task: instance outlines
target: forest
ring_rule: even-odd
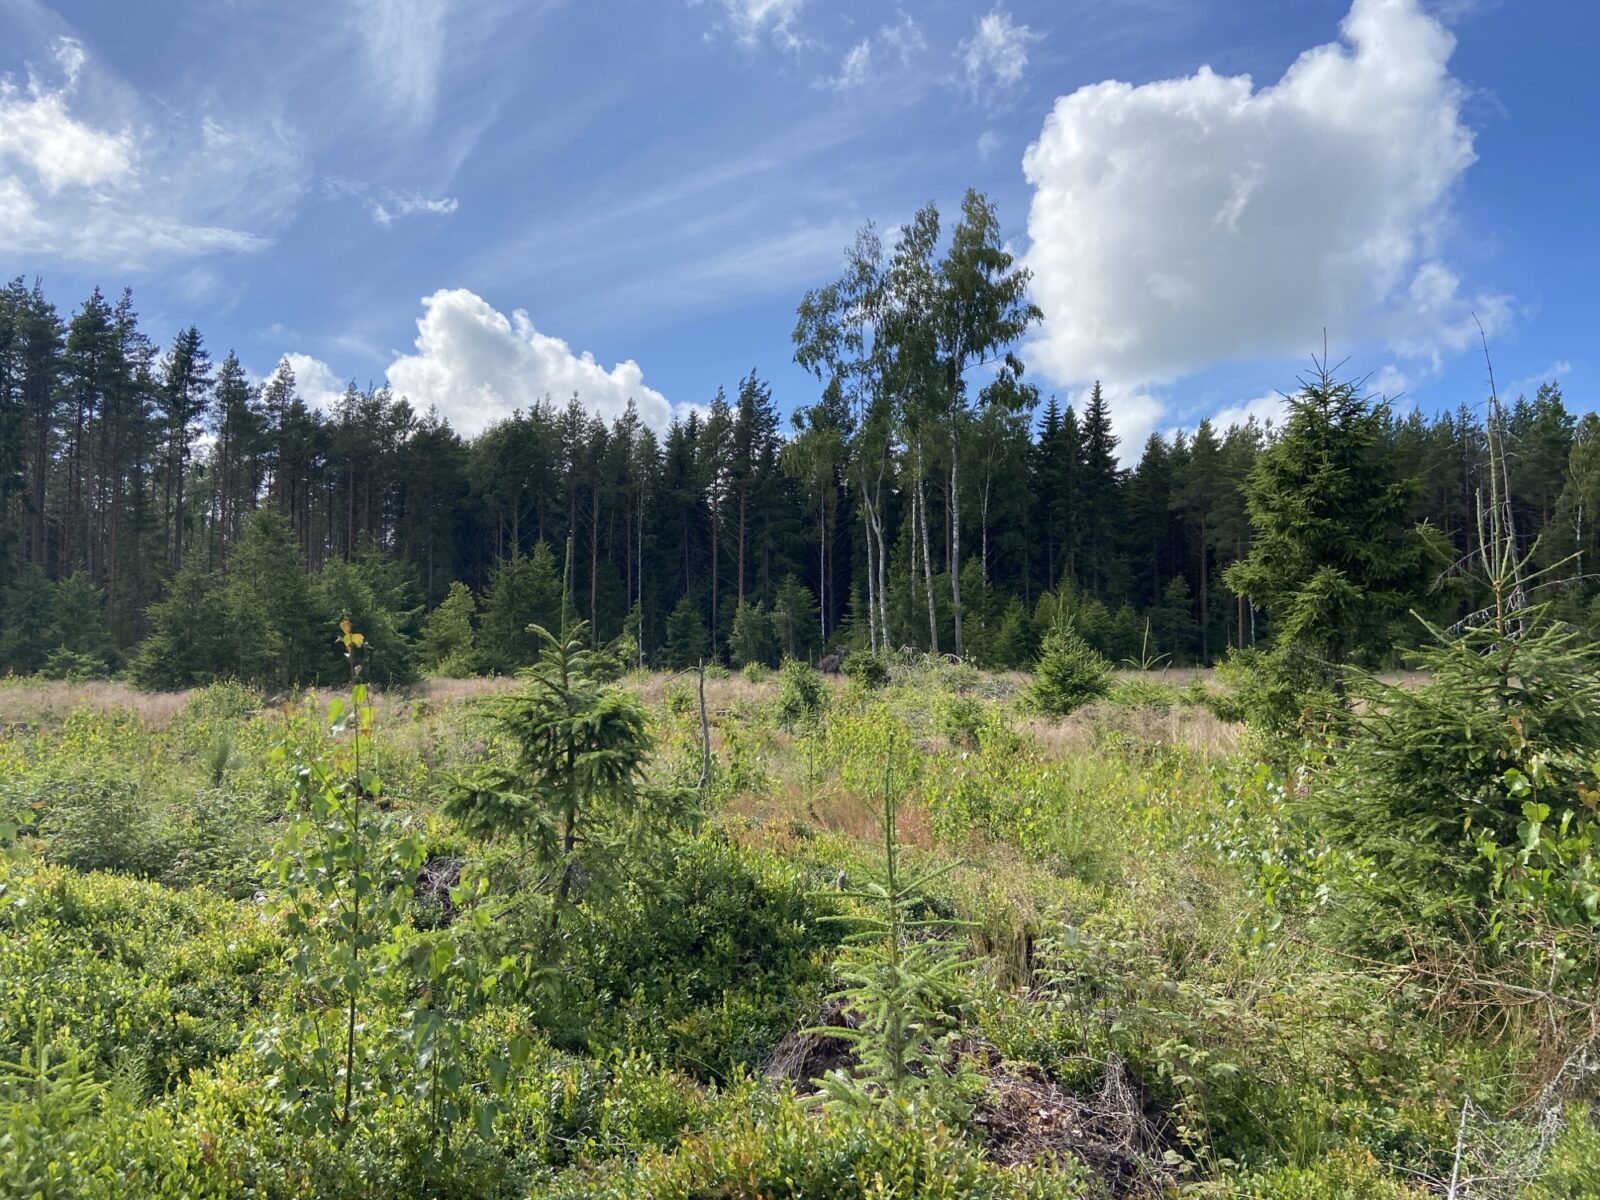
[[[164,350],[140,325],[129,291],[110,302],[98,289],[65,319],[39,283],[13,280],[0,303],[0,670],[130,678],[156,688],[240,677],[273,689],[337,677],[339,665],[322,630],[343,613],[374,632],[383,679],[414,679],[423,670],[503,673],[532,662],[528,622],[554,625],[568,540],[573,554],[564,592],[601,642],[627,633],[643,665],[813,658],[835,646],[953,653],[982,666],[1019,669],[1032,661],[1057,596],[1068,599],[1083,637],[1114,662],[1154,655],[1171,664],[1209,664],[1269,637],[1274,613],[1227,577],[1252,549],[1245,485],[1263,449],[1283,432],[1255,424],[1152,434],[1136,458],[1122,455],[1098,386],[1077,410],[1029,384],[1014,352],[1036,315],[989,203],[971,194],[943,252],[938,210],[928,207],[887,248],[869,227],[850,250],[840,279],[803,297],[794,329],[796,356],[818,379],[816,396],[776,399],[756,370],[666,430],[651,430],[631,409],[607,425],[577,397],[553,398],[468,440],[387,388],[350,386],[330,412],[307,405],[286,362],[258,384],[230,351],[215,362],[198,327],[179,330]],[[1431,416],[1378,402],[1365,465],[1396,488],[1395,527],[1424,524],[1436,533],[1434,576],[1416,578],[1411,602],[1450,620],[1469,602],[1434,578],[1471,549],[1486,426],[1480,403]],[[1575,418],[1554,379],[1508,405],[1504,432],[1518,543],[1556,559],[1595,551],[1594,503],[1600,499],[1600,417]],[[1393,638],[1382,632],[1359,649],[1381,662]],[[1575,616],[1594,589],[1584,583],[1563,601]],[[462,623],[485,630],[482,648],[465,642]]]
[[[757,370],[662,432],[555,398],[466,440],[406,397],[352,385],[328,412],[306,403],[285,363],[261,381],[187,327],[163,350],[140,326],[131,295],[93,294],[65,319],[39,283],[12,282],[0,305],[0,1197],[375,1200],[388,1197],[709,1200],[1562,1200],[1600,1196],[1600,654],[1593,509],[1600,503],[1600,417],[1569,411],[1556,380],[1503,404],[1495,386],[1434,417],[1374,395],[1350,365],[1318,357],[1286,389],[1281,422],[1152,434],[1136,459],[1123,457],[1099,386],[1078,406],[1039,396],[1019,355],[1038,314],[988,201],[970,192],[948,231],[930,206],[885,243],[864,227],[836,279],[798,298],[792,342],[816,394],[776,398]]]

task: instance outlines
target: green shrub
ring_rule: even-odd
[[[1108,689],[1107,698],[1110,703],[1119,707],[1134,709],[1168,710],[1180,702],[1180,692],[1169,684],[1143,677],[1116,680]]]
[[[536,1002],[539,1022],[559,1045],[648,1052],[667,1065],[704,1077],[725,1078],[765,1061],[780,1036],[824,990],[824,953],[837,942],[838,932],[819,920],[832,907],[814,892],[804,871],[775,855],[740,850],[709,834],[677,844],[668,862],[657,865],[660,883],[630,887],[601,903],[573,913],[564,939],[562,976]],[[485,945],[486,953],[513,949],[543,918],[537,909],[525,918],[504,921]]]
[[[168,740],[186,756],[205,755],[222,734],[233,739],[239,727],[262,707],[263,700],[259,692],[235,680],[230,679],[212,683],[195,691],[169,723],[166,731]]]
[[[1452,635],[1433,629],[1434,642],[1416,655],[1427,681],[1409,687],[1366,681],[1342,747],[1307,798],[1307,812],[1335,843],[1359,859],[1347,886],[1391,915],[1377,935],[1405,945],[1426,928],[1454,950],[1467,931],[1504,950],[1526,941],[1543,945],[1568,930],[1567,944],[1538,952],[1537,977],[1548,987],[1559,973],[1584,972],[1585,987],[1600,968],[1593,946],[1600,887],[1590,849],[1600,833],[1594,815],[1600,742],[1600,658],[1594,645],[1538,610],[1524,611],[1520,631],[1498,633],[1487,625]]]
[[[780,727],[792,730],[811,724],[821,712],[826,702],[827,688],[822,676],[808,665],[792,658],[786,658],[780,667],[776,717]]]
[[[885,686],[889,681],[890,675],[889,664],[885,655],[863,650],[854,650],[844,660],[840,668],[846,676],[859,685],[868,689],[877,689]]]
[[[1295,736],[1318,732],[1326,725],[1329,715],[1340,707],[1338,699],[1325,685],[1324,673],[1296,663],[1306,655],[1288,656],[1268,651],[1232,648],[1217,665],[1216,676],[1223,686],[1222,692],[1210,694],[1202,701],[1221,720],[1247,723],[1274,737]]]
[[[210,1063],[240,1045],[247,1017],[276,992],[280,943],[254,905],[237,905],[197,890],[178,892],[155,884],[103,874],[83,874],[57,866],[20,864],[0,869],[5,901],[0,910],[0,1056],[13,1059],[34,1037],[36,1024],[43,1019],[54,1036],[70,1036],[102,1076],[128,1055],[148,1070],[152,1087],[160,1092],[193,1068]]]
[[[766,1200],[1000,1200],[1081,1200],[1090,1193],[1082,1171],[1070,1160],[1044,1168],[1008,1168],[994,1165],[960,1134],[916,1111],[810,1116],[782,1093],[734,1119],[685,1141],[672,1151],[646,1155],[636,1163],[616,1163],[595,1172],[572,1171],[541,1193],[551,1200],[632,1200],[643,1195],[662,1200],[762,1197]]]
[[[936,705],[939,732],[953,744],[970,749],[975,748],[989,708],[980,700],[969,695],[957,694],[940,697]]]
[[[1433,1193],[1410,1187],[1387,1173],[1370,1152],[1355,1146],[1336,1149],[1315,1165],[1307,1167],[1284,1167],[1246,1175],[1229,1194],[1239,1200],[1422,1200]]]
[[[1590,1200],[1600,1196],[1600,1128],[1596,1127],[1588,1104],[1574,1104],[1570,1108],[1560,1130],[1539,1165],[1539,1176],[1526,1191],[1526,1200],[1564,1200],[1568,1198]]]
[[[668,714],[680,718],[698,714],[699,702],[696,688],[693,683],[680,679],[669,683],[664,693],[663,701],[664,707]]]
[[[107,673],[105,660],[95,655],[82,653],[62,646],[49,653],[40,669],[40,674],[46,678],[78,683],[105,677]]]
[[[135,780],[96,772],[45,781],[34,793],[33,805],[38,813],[37,831],[44,840],[46,858],[77,869],[119,871],[145,877],[156,877],[172,862],[174,850],[172,831],[165,821],[163,807],[153,803],[149,792]]]

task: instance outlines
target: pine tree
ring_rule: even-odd
[[[221,574],[207,569],[201,557],[194,555],[170,578],[164,597],[150,606],[147,616],[150,631],[133,652],[129,665],[131,677],[143,687],[159,689],[185,688],[237,676],[237,648],[231,645]]]
[[[1196,594],[1199,604],[1200,661],[1209,662],[1211,657],[1209,600],[1213,579],[1211,564],[1218,536],[1217,511],[1226,485],[1223,476],[1222,448],[1208,419],[1202,420],[1188,446],[1188,457],[1179,486],[1173,498],[1173,505],[1186,519],[1190,534],[1190,553],[1196,563]]]
[[[274,510],[260,510],[250,516],[226,565],[226,577],[221,596],[222,622],[227,648],[217,675],[229,674],[266,689],[283,689],[315,679],[328,661],[328,649],[334,639],[324,632],[332,626],[317,609],[300,550],[286,520]],[[203,562],[204,548],[193,547],[192,557]]]
[[[1106,695],[1109,691],[1110,663],[1087,643],[1070,620],[1059,619],[1044,638],[1034,676],[1027,693],[1029,705],[1048,716],[1059,717]]]
[[[192,446],[211,386],[210,361],[198,329],[191,325],[178,335],[165,361],[163,381],[158,396],[164,443],[165,512],[170,562],[175,566],[183,561],[184,537],[188,516],[185,506],[185,488]]]
[[[730,659],[735,666],[754,664],[771,666],[775,659],[772,617],[761,602],[742,601],[737,604],[728,641]]]
[[[28,674],[38,670],[55,644],[56,620],[54,609],[55,592],[43,569],[32,563],[24,563],[15,569],[8,584],[0,592],[0,672]]]

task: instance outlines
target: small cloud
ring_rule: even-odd
[[[818,86],[838,91],[847,91],[868,83],[886,71],[906,68],[915,55],[926,49],[926,39],[919,24],[907,12],[899,11],[895,22],[882,27],[873,35],[857,43],[847,51],[835,76],[818,80]]]
[[[919,24],[905,10],[897,10],[896,22],[883,26],[877,35],[879,42],[891,52],[902,66],[907,65],[916,54],[926,49],[927,45],[926,39]]]
[[[977,20],[974,34],[960,43],[956,52],[972,94],[976,99],[992,89],[1009,89],[1021,81],[1026,71],[1030,45],[1043,37],[1026,25],[1016,23],[1002,7],[997,7]]]
[[[446,20],[453,0],[352,0],[348,16],[365,49],[368,71],[374,93],[392,110],[419,124],[431,120],[437,100],[444,48],[449,31]]]
[[[75,87],[86,60],[86,55],[82,45],[78,40],[70,37],[60,37],[54,46],[54,56],[65,77],[68,89]]]
[[[819,81],[820,85],[836,90],[849,90],[862,84],[870,78],[872,71],[872,43],[869,38],[858,43],[849,50],[842,61],[839,72],[835,77]]]
[[[785,50],[796,51],[809,43],[796,29],[797,18],[808,0],[712,0],[724,14],[717,25],[728,30],[743,45],[754,46],[767,36]],[[705,0],[690,0],[691,6],[697,6]]]
[[[296,393],[308,406],[326,412],[336,411],[346,388],[328,364],[312,356],[296,352],[289,352],[284,354],[268,377],[268,382],[280,376],[286,366],[293,376]]]
[[[449,216],[458,211],[459,203],[455,197],[428,198],[416,193],[386,193],[383,200],[368,199],[369,213],[377,224],[386,228],[398,220],[414,215]]]
[[[999,148],[999,136],[992,130],[985,130],[977,140],[976,149],[980,161],[987,162]]]
[[[1400,397],[1406,393],[1411,382],[1408,376],[1393,363],[1387,363],[1367,380],[1365,388],[1368,394],[1392,400]]]

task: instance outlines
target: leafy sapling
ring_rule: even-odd
[[[349,669],[350,695],[329,700],[318,722],[311,699],[304,722],[274,750],[277,757],[288,757],[292,742],[310,743],[295,759],[289,823],[275,857],[276,872],[286,891],[283,928],[289,939],[289,966],[300,1000],[292,1026],[271,1040],[268,1053],[286,1097],[297,1097],[318,1122],[340,1130],[350,1127],[359,1093],[385,1074],[382,1063],[363,1071],[362,1014],[372,1004],[396,936],[411,925],[411,896],[422,857],[421,846],[381,807],[382,783],[372,767],[373,708],[361,671],[365,637],[343,619],[338,640]]]

